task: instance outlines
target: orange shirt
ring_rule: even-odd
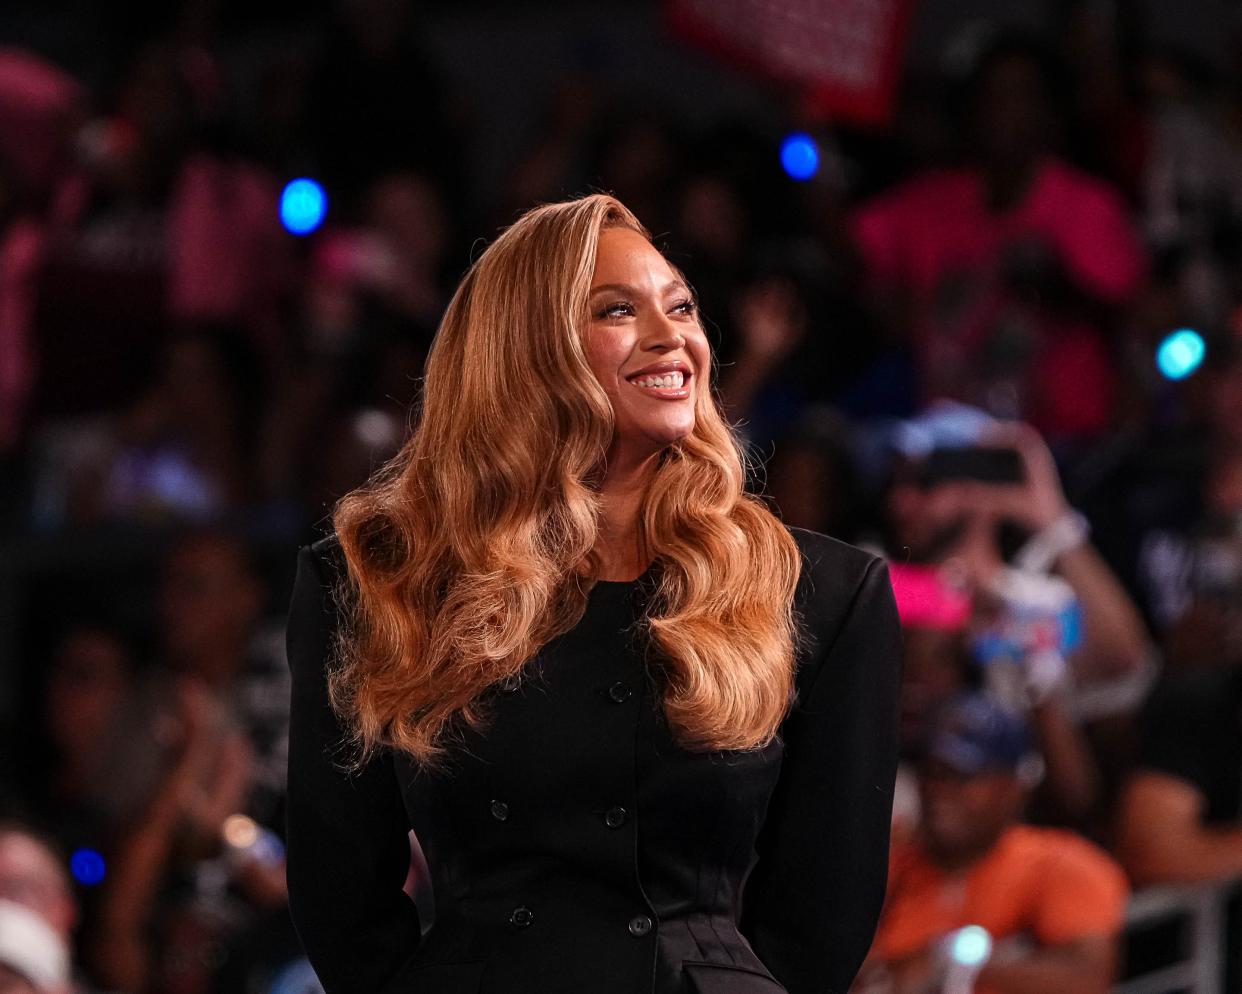
[[[1117,934],[1121,928],[1130,887],[1119,865],[1099,847],[1070,831],[1022,825],[1010,827],[987,854],[963,874],[950,876],[927,860],[917,840],[899,847],[891,860],[887,899],[871,955],[890,962],[920,951],[952,930],[971,924],[984,926],[997,940],[1026,933],[1039,945],[1051,945],[1089,936]]]

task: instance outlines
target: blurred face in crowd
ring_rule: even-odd
[[[929,716],[964,685],[964,651],[962,633],[907,625],[903,630],[903,661],[900,706],[900,726],[901,740],[904,746],[915,746],[925,738]]]
[[[261,584],[249,571],[244,552],[234,541],[223,536],[199,536],[188,541],[173,551],[165,563],[159,600],[165,650],[174,664],[197,672],[209,680],[216,675],[213,666],[235,661],[235,655],[243,650],[263,605]]]
[[[54,743],[65,757],[88,757],[108,738],[113,720],[130,689],[131,662],[126,649],[115,637],[103,630],[81,629],[68,634],[55,652],[49,677],[46,701],[45,724]]]
[[[683,237],[691,239],[697,252],[705,253],[710,259],[731,260],[742,250],[746,225],[745,210],[736,192],[723,180],[709,174],[704,174],[690,178],[681,193],[678,227]]]
[[[1214,432],[1233,448],[1242,450],[1242,354],[1226,367],[1215,371],[1204,384],[1209,418]]]
[[[38,914],[67,940],[77,922],[77,907],[68,878],[56,854],[35,838],[20,831],[0,830],[0,897],[21,905]]]
[[[1224,518],[1242,514],[1242,449],[1220,453],[1209,470],[1205,487],[1205,503],[1211,514]]]
[[[781,512],[785,524],[831,533],[842,511],[843,484],[835,475],[835,468],[825,453],[811,443],[788,440],[768,464],[768,490]]]
[[[166,350],[160,385],[169,403],[173,419],[181,426],[200,431],[221,423],[234,425],[237,419],[235,397],[222,357],[207,337],[189,333],[171,342]]]
[[[968,518],[953,499],[953,490],[949,486],[924,487],[918,480],[918,466],[913,463],[900,467],[886,494],[886,508],[891,540],[895,549],[909,548],[911,561],[929,562],[938,560],[961,536]]]
[[[368,222],[388,240],[402,255],[404,260],[426,266],[437,266],[445,250],[448,233],[448,221],[439,193],[429,181],[415,174],[396,173],[381,178],[372,189],[368,198]]]
[[[1020,168],[1045,150],[1051,142],[1053,109],[1041,67],[1032,59],[1016,53],[997,59],[979,79],[979,90],[975,97],[975,144],[988,164],[998,168]]]
[[[948,866],[960,865],[980,857],[992,847],[1005,829],[1017,820],[1021,811],[1024,792],[1016,775],[1009,771],[990,771],[966,775],[940,760],[929,759],[920,766],[919,782],[925,846],[933,859]]]
[[[609,228],[601,232],[589,299],[589,317],[583,343],[589,365],[611,402],[615,416],[615,432],[608,465],[639,463],[691,433],[695,424],[695,399],[701,388],[699,381],[709,373],[710,351],[690,288],[644,236],[628,228]],[[677,372],[655,371],[643,376],[635,376],[655,364],[676,363]]]

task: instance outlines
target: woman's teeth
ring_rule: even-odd
[[[641,387],[648,388],[679,388],[683,386],[684,378],[682,372],[674,372],[657,376],[649,375],[635,378],[632,382]]]

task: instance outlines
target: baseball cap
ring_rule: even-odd
[[[990,771],[1018,772],[1037,758],[1027,723],[1021,714],[1005,709],[985,692],[973,690],[954,696],[939,709],[932,719],[927,756],[941,761],[967,776]]]

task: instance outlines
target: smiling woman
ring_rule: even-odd
[[[300,550],[287,638],[293,676],[288,795],[288,876],[291,916],[327,992],[522,994],[799,994],[847,988],[869,945],[883,898],[896,743],[900,627],[884,561],[819,533],[787,528],[745,488],[741,448],[710,390],[712,358],[691,291],[633,215],[613,197],[597,195],[534,209],[509,228],[472,265],[450,303],[429,355],[418,424],[402,451],[334,509],[333,532]],[[404,894],[411,827],[422,845],[434,887],[435,925]]]
[[[605,458],[607,468],[601,495],[604,514],[604,543],[597,543],[607,580],[618,572],[627,580],[643,570],[639,550],[627,548],[622,535],[636,535],[635,516],[659,453],[694,432],[696,418],[695,385],[708,380],[711,352],[689,287],[642,233],[630,227],[602,229],[598,240],[592,283],[588,299],[591,317],[583,338],[587,362],[612,405],[615,430]]]

